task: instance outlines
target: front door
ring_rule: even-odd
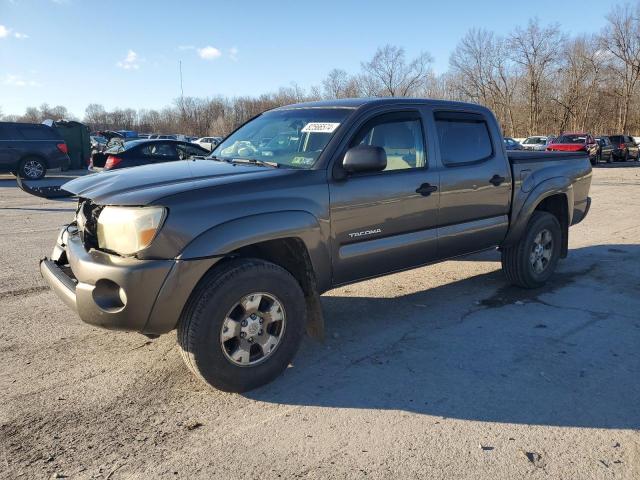
[[[332,253],[334,278],[332,282],[336,285],[420,265],[437,258],[437,238],[436,234],[439,193],[439,177],[437,172],[429,170],[422,118],[417,110],[380,114],[364,122],[337,160],[341,162],[347,148],[362,144],[382,147],[386,152],[387,166],[383,172],[354,174],[344,180],[330,180]]]

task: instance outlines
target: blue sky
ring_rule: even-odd
[[[87,104],[100,103],[107,107],[158,108],[168,104],[180,94],[178,63],[182,59],[185,96],[258,95],[295,82],[305,88],[318,84],[333,67],[355,72],[362,61],[370,58],[378,46],[388,43],[404,47],[409,55],[425,50],[432,54],[436,72],[447,70],[449,56],[461,36],[471,27],[482,27],[504,35],[536,15],[544,22],[558,22],[564,31],[571,34],[597,32],[605,25],[604,17],[617,2],[608,0],[531,0],[524,2],[500,0],[408,1],[348,1],[256,1],[250,0],[213,2],[180,1],[0,0],[0,107],[3,113],[22,113],[26,107],[45,103],[66,105],[72,113],[81,117]]]

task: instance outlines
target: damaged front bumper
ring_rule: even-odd
[[[108,329],[134,331],[147,334],[158,334],[165,333],[175,328],[183,308],[191,292],[201,277],[218,259],[202,259],[197,261],[163,260],[142,260],[114,255],[94,249],[86,250],[78,233],[74,229],[66,227],[61,231],[50,258],[41,260],[40,265],[41,274],[56,294],[88,324]]]

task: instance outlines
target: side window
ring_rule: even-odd
[[[174,147],[170,144],[164,143],[153,143],[142,147],[141,150],[142,155],[149,157],[161,158],[178,157]]]
[[[487,159],[493,155],[493,148],[487,123],[481,115],[453,112],[437,112],[435,116],[436,126],[441,157],[444,164],[448,166],[462,165],[479,162]]]
[[[12,124],[4,123],[0,123],[0,140],[13,140],[22,139],[19,137],[15,128]]]
[[[384,171],[398,170],[425,167],[426,164],[423,133],[421,121],[413,114],[387,114],[369,121],[355,136],[350,145],[351,147],[362,144],[381,147],[385,150],[387,158],[387,166]]]
[[[179,159],[187,159],[193,156],[202,156],[207,154],[200,149],[194,146],[182,144],[177,145],[178,155]]]
[[[23,126],[19,126],[18,131],[24,140],[49,140],[57,138],[55,134],[50,127],[43,125],[28,125]]]

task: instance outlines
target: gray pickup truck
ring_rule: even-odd
[[[483,250],[499,248],[507,281],[524,288],[538,288],[550,278],[559,259],[568,256],[568,227],[583,220],[590,208],[591,165],[586,154],[545,152],[506,153],[499,125],[490,110],[474,104],[415,99],[353,99],[299,104],[274,109],[252,119],[221,142],[207,159],[172,162],[91,175],[68,182],[62,188],[79,198],[76,219],[61,230],[51,258],[41,261],[41,273],[56,293],[88,324],[111,329],[136,331],[152,337],[178,329],[177,338],[187,365],[200,379],[225,391],[247,391],[272,380],[289,365],[305,331],[322,336],[323,324],[319,295],[334,287]]]

